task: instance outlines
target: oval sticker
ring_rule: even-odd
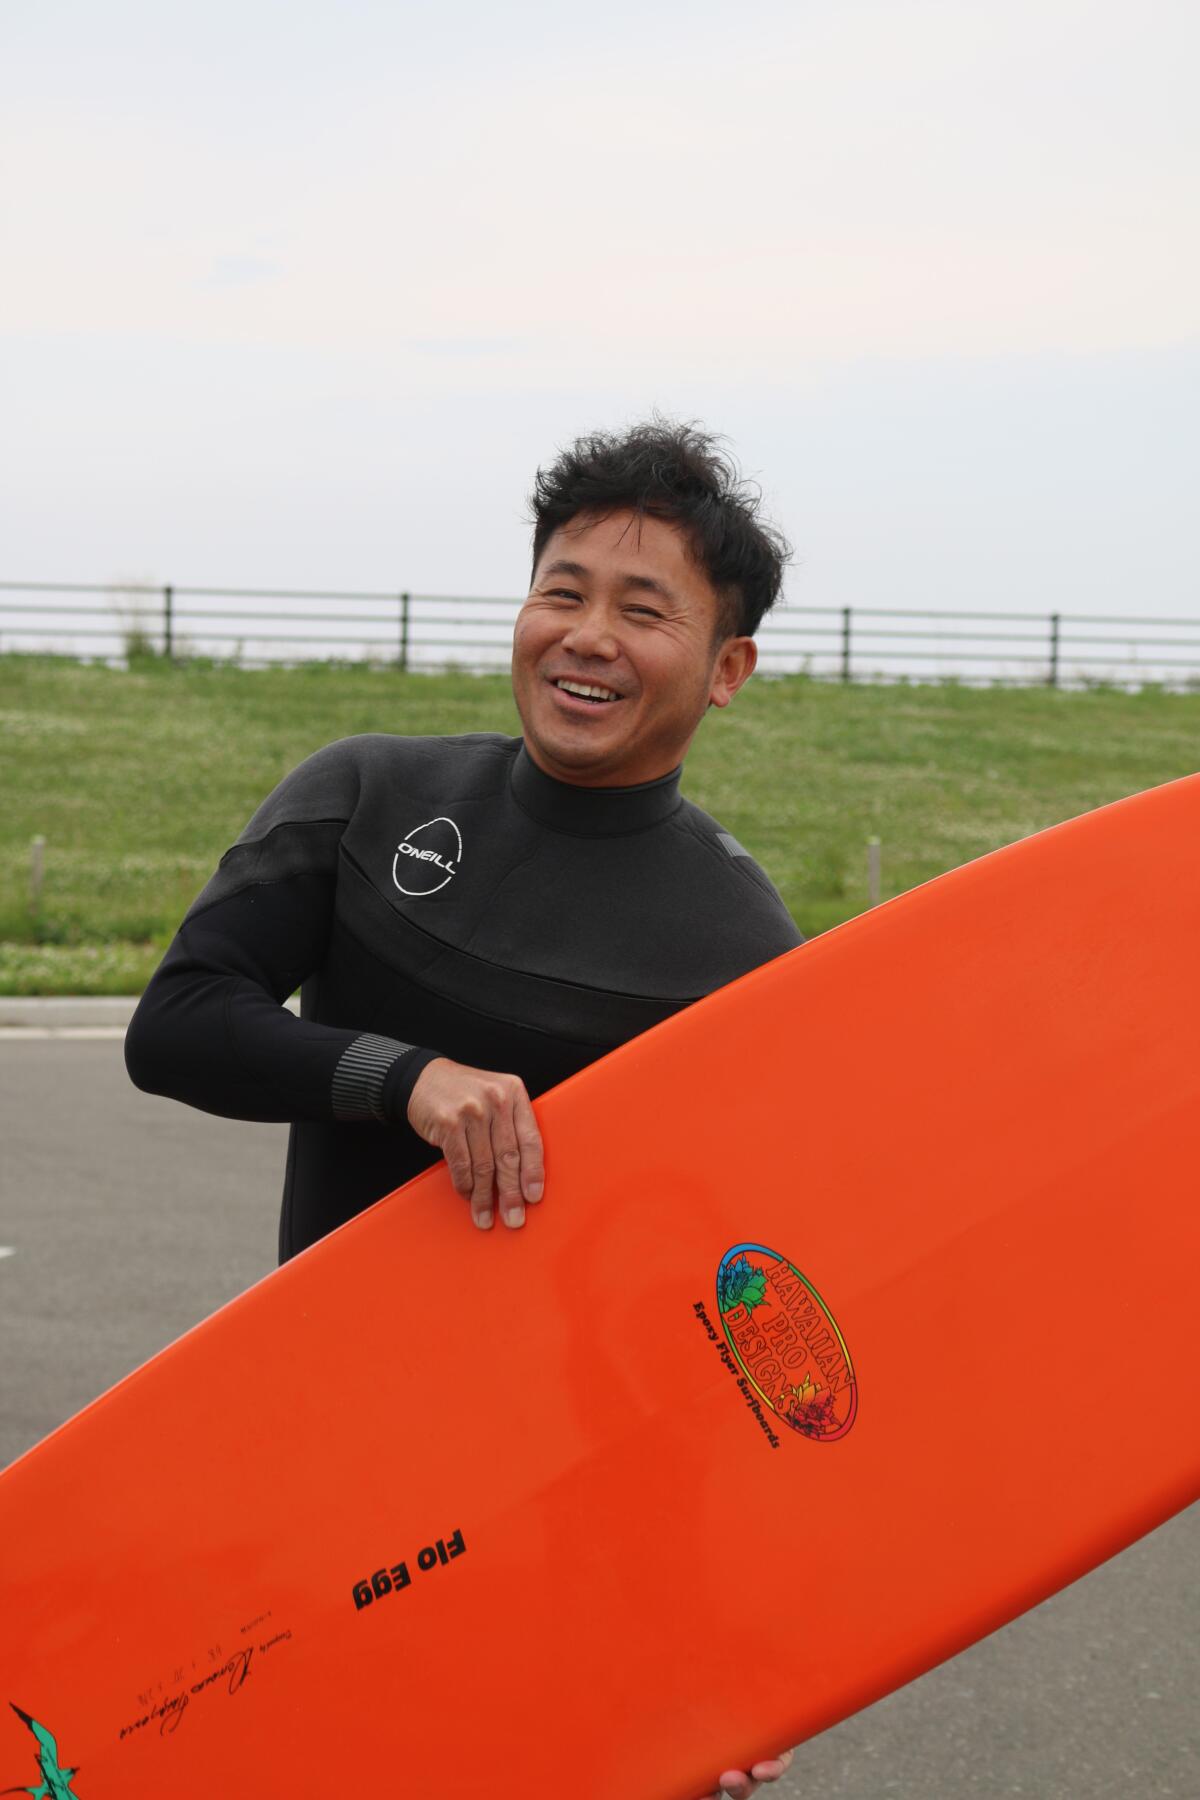
[[[717,1273],[717,1301],[722,1328],[735,1358],[754,1389],[781,1422],[812,1440],[829,1443],[846,1436],[857,1413],[857,1385],[849,1351],[833,1316],[810,1281],[782,1254],[759,1244],[743,1243],[731,1247],[722,1258]]]
[[[411,830],[397,846],[392,865],[393,882],[401,893],[411,897],[426,897],[438,892],[447,885],[458,871],[463,855],[462,837],[457,824],[450,818],[441,815]]]

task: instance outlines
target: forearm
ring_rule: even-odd
[[[316,965],[326,892],[314,876],[269,886],[220,902],[181,929],[140,1002],[126,1038],[126,1064],[136,1086],[224,1116],[260,1121],[333,1120],[352,1122],[403,1118],[414,1081],[436,1052],[387,1036],[298,1019],[281,1003]]]

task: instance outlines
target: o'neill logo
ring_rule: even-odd
[[[718,1268],[716,1285],[721,1327],[743,1374],[777,1420],[812,1440],[829,1443],[846,1436],[857,1412],[857,1385],[849,1351],[834,1318],[810,1281],[779,1253],[756,1243],[741,1243],[727,1250]]]
[[[400,892],[413,897],[428,896],[444,888],[458,871],[462,856],[462,839],[456,823],[447,817],[438,817],[413,829],[397,847],[392,866],[393,881]]]

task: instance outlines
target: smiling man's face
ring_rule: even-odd
[[[684,533],[673,523],[623,510],[602,517],[582,512],[552,534],[539,558],[531,591],[516,622],[513,647],[513,688],[529,755],[548,775],[582,786],[630,786],[667,774],[679,764],[709,704],[727,705],[754,667],[756,652],[752,638],[719,636],[720,601],[703,570],[692,560]]]

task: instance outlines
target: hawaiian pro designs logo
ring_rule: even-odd
[[[447,885],[459,869],[463,849],[461,833],[453,820],[447,817],[438,817],[415,828],[398,844],[393,860],[392,879],[400,892],[411,897],[421,897],[434,894]]]
[[[857,1412],[857,1386],[849,1352],[834,1318],[811,1283],[781,1254],[758,1244],[742,1243],[726,1251],[717,1271],[717,1299],[722,1327],[736,1361],[762,1400],[784,1424],[813,1440],[830,1443],[847,1435]]]

